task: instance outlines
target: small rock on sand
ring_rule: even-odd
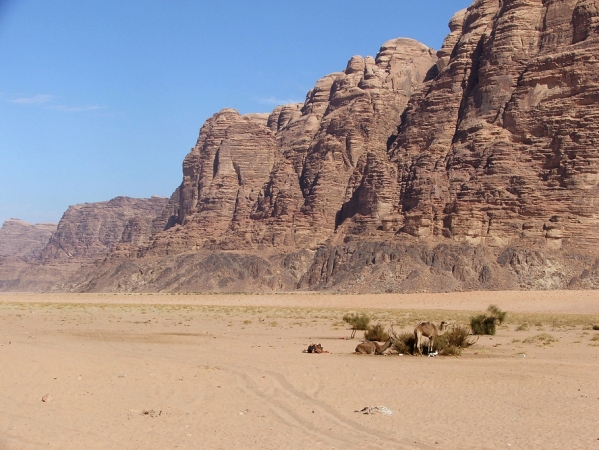
[[[51,397],[49,394],[45,394],[42,398],[42,402],[47,402],[51,401],[52,398]]]

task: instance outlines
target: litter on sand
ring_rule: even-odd
[[[359,410],[355,410],[355,412],[357,412],[365,414],[374,414],[378,413],[383,414],[389,416],[393,415],[393,411],[388,408],[384,406],[367,406]]]
[[[312,344],[308,346],[307,350],[303,350],[303,353],[329,353],[329,352],[324,350],[321,344],[320,343],[318,344]]]
[[[429,357],[436,357],[438,355],[438,351],[434,351],[436,352],[429,353],[428,356]]]

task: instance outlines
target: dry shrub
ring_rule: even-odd
[[[446,347],[439,351],[441,355],[446,356],[460,356],[462,348],[455,346],[451,345]]]
[[[507,314],[508,313],[501,310],[495,305],[490,305],[487,310],[487,312],[489,316],[494,318],[499,324],[502,324],[505,320]]]
[[[548,345],[552,343],[557,341],[557,339],[550,335],[546,333],[542,333],[537,335],[536,335],[523,340],[522,342],[524,343],[528,343],[533,344],[540,346],[544,345]]]
[[[393,335],[393,344],[392,348],[400,354],[412,354],[415,343],[415,337],[413,333],[407,332],[401,332],[403,333]]]
[[[501,310],[495,305],[490,305],[487,309],[487,313],[471,317],[471,326],[473,334],[482,335],[494,335],[496,332],[496,324],[502,324],[508,314]]]
[[[343,321],[347,323],[351,326],[352,333],[350,338],[354,338],[356,330],[368,330],[370,321],[370,317],[364,313],[360,314],[351,313],[353,314],[347,314],[343,316]]]
[[[385,329],[383,325],[379,323],[375,325],[370,327],[366,330],[364,334],[364,338],[370,341],[377,341],[381,342],[386,341],[389,337],[389,333]]]
[[[496,326],[495,319],[484,314],[479,314],[479,315],[472,317],[470,323],[472,330],[473,334],[478,335],[495,335],[496,331]]]
[[[516,331],[527,331],[529,330],[529,326],[528,323],[522,323],[524,324],[520,324],[516,329]]]
[[[466,327],[458,326],[441,335],[435,340],[434,349],[444,356],[460,356],[462,348],[467,348],[473,345],[477,341],[469,338],[470,332]]]

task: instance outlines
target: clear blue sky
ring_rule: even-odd
[[[454,12],[470,5],[471,0],[333,0],[261,1],[201,0],[0,0],[0,223],[13,216],[33,223],[59,220],[68,205],[107,200],[119,195],[136,197],[169,196],[181,181],[181,161],[196,141],[200,126],[207,118],[224,107],[234,107],[242,113],[271,111],[276,104],[302,100],[315,81],[329,72],[343,70],[351,55],[375,55],[383,41],[397,37],[412,37],[438,50],[448,30],[447,24]]]

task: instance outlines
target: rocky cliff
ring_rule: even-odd
[[[52,235],[41,253],[41,257],[44,261],[68,259],[73,260],[93,260],[102,256],[121,242],[139,245],[146,243],[151,235],[163,230],[169,220],[167,208],[170,199],[159,197],[153,197],[149,199],[144,199],[124,197],[118,197],[106,202],[88,203],[70,206],[64,214],[56,230]]]
[[[137,199],[125,197],[118,197],[106,202],[88,203],[69,207],[58,224],[45,224],[31,225],[16,219],[8,220],[0,230],[0,291],[28,291],[48,288],[61,283],[79,269],[89,277],[89,266],[101,258],[120,244],[137,246],[147,243],[151,236],[171,226],[177,213],[178,200],[170,198],[153,197],[149,199]]]
[[[32,224],[16,219],[10,219],[5,221],[0,229],[0,257],[11,257],[20,258],[27,261],[38,258],[53,232],[57,229],[57,225],[50,223]]]
[[[421,290],[599,288],[598,240],[599,190],[598,132],[599,96],[599,0],[478,0],[452,18],[443,48],[436,52],[410,39],[394,39],[384,44],[375,58],[354,56],[344,70],[319,79],[302,104],[281,105],[268,114],[241,115],[233,109],[222,110],[203,124],[196,144],[183,162],[183,181],[167,206],[168,225],[164,231],[147,233],[148,226],[132,221],[105,260],[90,273],[81,272],[62,288],[76,290],[191,290],[200,291],[329,289],[350,292],[404,292]],[[67,253],[56,244],[43,254],[55,257]]]

